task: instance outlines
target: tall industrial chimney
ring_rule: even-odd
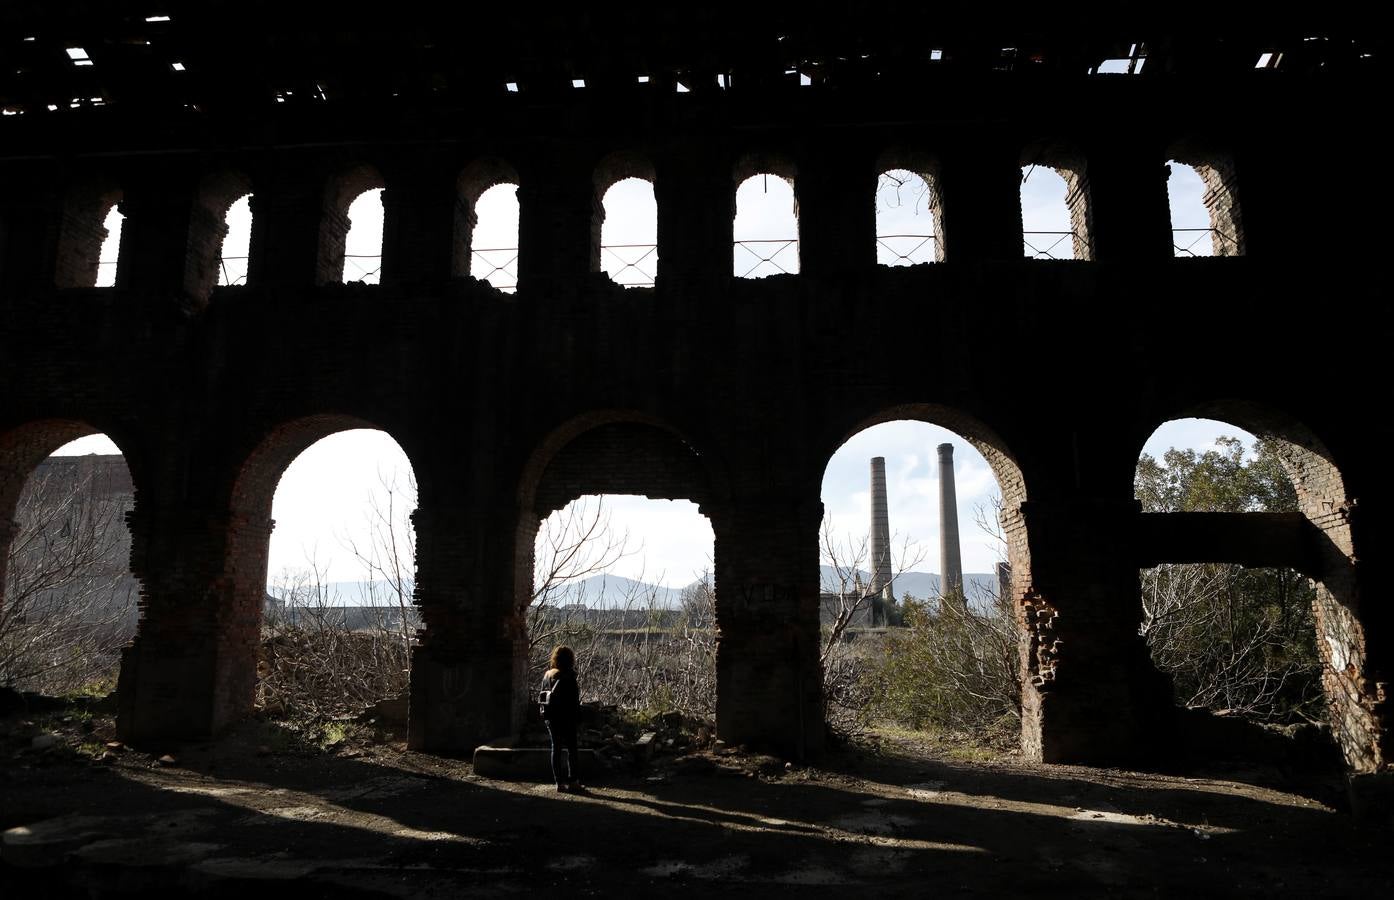
[[[886,601],[894,601],[890,553],[891,549],[884,457],[873,457],[871,461],[871,499],[870,554],[872,609],[872,625],[885,624]]]
[[[953,463],[953,446],[949,443],[938,444],[939,468],[941,576],[941,596],[956,593],[961,597],[963,590],[963,579]]]

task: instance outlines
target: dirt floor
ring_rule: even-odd
[[[1284,790],[1257,785],[1277,772],[1229,773],[1244,779],[1188,778],[1111,770],[1025,764],[1011,758],[973,759],[918,735],[890,734],[877,749],[860,746],[834,754],[819,767],[801,767],[727,748],[656,758],[645,768],[591,773],[585,795],[558,794],[551,785],[490,780],[476,776],[468,762],[403,751],[402,745],[341,736],[325,751],[269,723],[250,722],[216,743],[177,748],[166,757],[112,745],[109,717],[63,711],[0,719],[0,889],[2,896],[121,896],[138,894],[247,897],[250,890],[309,897],[430,897],[515,895],[546,890],[551,895],[808,895],[872,889],[879,895],[1193,895],[1394,896],[1390,829],[1359,825],[1342,810],[1338,783],[1309,783]]]

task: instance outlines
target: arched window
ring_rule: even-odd
[[[356,282],[375,284],[379,283],[382,260],[383,214],[382,191],[385,185],[382,178],[371,166],[361,165],[332,178],[326,188],[321,227],[320,246],[316,280],[321,285]]]
[[[878,264],[888,266],[906,266],[943,260],[940,207],[932,176],[905,168],[883,170],[878,179],[876,194],[876,248]]]
[[[1240,254],[1240,232],[1236,205],[1232,190],[1232,166],[1221,163],[1211,164],[1202,163],[1192,164],[1172,160],[1168,165],[1169,172],[1167,185],[1170,204],[1174,251],[1176,257],[1233,256]]]
[[[1086,189],[1081,169],[1030,164],[1022,167],[1022,178],[1020,195],[1023,230],[1023,251],[1026,258],[1066,260],[1090,258],[1089,220]]]
[[[600,267],[615,282],[625,287],[651,287],[655,283],[658,264],[657,229],[657,206],[652,181],[641,177],[628,177],[614,182],[605,192],[600,205],[603,218],[600,249]]]
[[[218,286],[237,286],[246,285],[249,265],[252,218],[251,207],[252,194],[245,194],[231,204],[225,217],[226,233],[221,246],[218,269]]]
[[[113,204],[103,220],[103,227],[106,231],[106,237],[101,243],[98,257],[95,287],[110,287],[116,284],[117,270],[120,250],[122,226],[124,219],[117,204]]]
[[[519,230],[520,207],[517,195],[518,187],[517,183],[497,183],[480,193],[472,206],[474,221],[471,232],[469,273],[474,278],[485,281],[500,291],[511,293],[516,291],[518,282]]]
[[[797,274],[800,270],[797,204],[793,174],[791,168],[784,173],[757,170],[739,182],[735,195],[733,274],[740,278],[759,278],[780,274]]]
[[[249,264],[251,228],[250,179],[236,172],[221,171],[206,176],[202,181],[192,209],[185,274],[185,289],[192,298],[207,298],[215,286],[246,285]]]
[[[123,219],[119,206],[123,198],[121,189],[101,180],[78,185],[69,192],[63,212],[54,276],[56,287],[65,288],[110,287],[116,283],[117,265],[120,252],[120,238]]]
[[[378,284],[381,276],[382,257],[383,221],[382,188],[368,189],[356,197],[348,209],[348,218],[350,225],[345,237],[343,283],[358,282],[366,284]]]

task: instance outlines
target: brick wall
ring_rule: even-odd
[[[1042,110],[1012,78],[946,74],[939,101],[911,109],[876,86],[689,97],[624,105],[595,92],[514,105],[496,98],[478,116],[427,107],[400,114],[261,112],[255,149],[236,139],[236,113],[191,151],[178,125],[113,115],[101,135],[6,121],[3,205],[47,224],[8,247],[0,272],[0,487],[20,483],[73,422],[113,435],[126,452],[136,489],[132,560],[144,586],[144,621],[122,674],[122,731],[133,737],[209,731],[247,710],[254,676],[251,650],[275,480],[315,437],[361,422],[387,430],[408,452],[420,483],[418,600],[425,624],[413,662],[413,746],[453,751],[510,730],[526,698],[519,597],[539,516],[579,492],[611,490],[697,499],[714,523],[719,598],[719,731],[728,738],[808,754],[821,747],[817,638],[819,489],[826,460],[852,432],[892,417],[928,420],[960,431],[984,452],[1002,484],[1014,590],[1023,615],[1027,753],[1046,760],[1103,762],[1143,758],[1169,701],[1136,638],[1138,543],[1131,477],[1141,445],[1159,423],[1235,395],[1279,417],[1231,420],[1315,453],[1292,458],[1306,515],[1332,548],[1321,573],[1329,690],[1347,695],[1342,739],[1354,769],[1388,766],[1382,695],[1390,673],[1389,614],[1371,596],[1394,523],[1394,484],[1387,472],[1388,423],[1368,412],[1367,389],[1385,383],[1386,279],[1378,258],[1295,253],[1271,240],[1234,259],[1167,259],[1157,177],[1177,136],[1204,133],[1247,169],[1215,176],[1256,204],[1316,223],[1358,223],[1390,193],[1375,157],[1331,139],[1365,114],[1341,83],[1318,79],[1235,81],[1221,106],[1188,103],[1190,83],[1161,81],[1120,105],[1118,82],[1061,80],[1074,101]],[[656,288],[625,291],[593,271],[599,164],[617,152],[653,164],[664,269]],[[936,160],[943,263],[895,270],[874,266],[871,198],[883,151],[909,146]],[[738,176],[760,170],[797,175],[805,272],[747,283],[731,277],[730,217]],[[1098,255],[1073,264],[1020,260],[1019,164],[1042,146],[1081,147],[1073,211]],[[256,201],[250,284],[189,306],[170,271],[203,285],[220,205],[199,200],[206,177],[244,171]],[[483,186],[514,178],[520,186],[520,291],[508,296],[466,277],[472,203]],[[117,289],[82,289],[93,218],[111,196],[95,184],[139,185],[139,253],[123,251]],[[346,204],[368,186],[386,186],[384,279],[380,286],[339,285]],[[1362,191],[1291,192],[1274,170],[1299,157],[1308,171],[1343,171]],[[1272,121],[1302,119],[1285,142],[1272,141]],[[1133,189],[1146,203],[1099,202]],[[62,168],[44,160],[57,147],[68,155]],[[1312,339],[1333,352],[1298,354]]]

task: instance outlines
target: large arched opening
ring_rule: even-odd
[[[554,433],[530,462],[521,490],[515,582],[515,611],[526,635],[529,683],[540,673],[548,650],[562,642],[576,648],[584,695],[596,701],[647,715],[672,711],[706,723],[716,716],[720,613],[714,578],[713,489],[708,464],[676,430],[646,417],[616,413],[580,418]]]
[[[820,538],[820,653],[829,723],[852,728],[876,721],[1001,749],[1026,741],[1031,707],[1025,685],[1049,663],[1048,654],[1035,653],[1023,664],[1023,638],[1039,645],[1021,626],[1032,611],[1030,602],[1018,602],[1030,580],[1028,551],[1020,509],[1026,493],[1022,473],[1000,439],[985,424],[947,407],[922,404],[899,407],[871,416],[846,433],[824,469],[821,492],[824,518]]]
[[[219,660],[218,683],[234,705],[222,721],[258,706],[270,713],[305,723],[349,714],[408,689],[410,651],[422,622],[414,605],[415,541],[411,515],[416,505],[416,485],[410,458],[391,436],[358,417],[325,414],[288,422],[265,435],[241,466],[230,495],[221,589],[227,645],[244,649]]]
[[[0,534],[5,540],[0,556],[0,579],[5,593],[0,600],[0,686],[52,695],[109,693],[115,686],[122,650],[135,635],[139,620],[141,584],[131,569],[131,534],[127,521],[136,503],[135,483],[122,452],[112,440],[83,421],[49,420],[16,428],[0,436]]]
[[[1173,677],[1178,704],[1241,720],[1285,723],[1324,719],[1352,771],[1370,771],[1379,764],[1379,727],[1371,713],[1364,638],[1349,521],[1352,504],[1331,453],[1311,431],[1290,416],[1246,402],[1226,401],[1196,406],[1158,428],[1140,459],[1134,486],[1142,508],[1143,624],[1156,664]],[[1205,757],[1236,748],[1217,740],[1193,749]],[[1194,446],[1196,434],[1233,438],[1209,449]],[[1214,725],[1211,717],[1195,721]]]

